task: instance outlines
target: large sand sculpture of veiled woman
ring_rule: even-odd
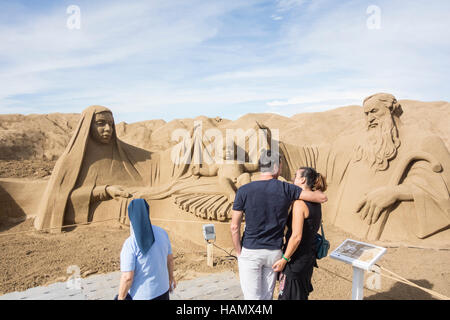
[[[53,232],[61,231],[62,226],[74,223],[83,223],[93,220],[99,220],[107,218],[116,218],[125,223],[127,205],[133,194],[145,190],[150,198],[160,198],[166,196],[174,184],[186,174],[191,175],[187,163],[166,161],[171,158],[166,152],[154,153],[127,144],[117,138],[112,112],[107,108],[100,106],[91,106],[83,111],[78,125],[67,147],[57,162],[41,202],[35,222],[35,228],[39,230],[49,229]]]

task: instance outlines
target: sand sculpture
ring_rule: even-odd
[[[237,136],[230,136],[226,139],[222,139],[227,136],[224,131],[216,130],[214,137],[219,139],[214,140],[212,136],[206,133],[202,135],[202,127],[194,127],[192,135],[192,155],[190,168],[192,175],[191,179],[180,180],[172,189],[171,193],[174,203],[183,211],[193,214],[198,217],[211,220],[226,221],[231,220],[231,210],[237,188],[257,178],[258,174],[257,158],[261,148],[269,147],[270,135],[270,129],[256,122],[251,130],[238,132]],[[247,141],[254,140],[253,148]],[[143,194],[142,196],[148,199],[149,195]],[[217,140],[221,142],[216,144]]]
[[[101,106],[91,106],[82,112],[81,118],[71,140],[56,164],[43,196],[35,221],[35,226],[37,230],[50,229],[54,232],[60,232],[62,227],[66,225],[116,218],[123,223],[128,223],[126,209],[131,198],[144,198],[148,200],[164,199],[173,196],[173,201],[183,210],[205,218],[224,221],[230,218],[229,214],[236,189],[241,185],[250,181],[250,175],[245,172],[251,165],[232,163],[225,163],[219,167],[214,164],[214,153],[210,154],[200,131],[194,129],[189,139],[185,139],[175,146],[167,150],[153,153],[125,143],[117,138],[113,115],[109,109]],[[225,159],[230,159],[227,151]],[[258,168],[253,164],[253,172]],[[210,158],[205,162],[205,156]]]
[[[315,167],[320,173],[325,174],[329,183],[328,202],[324,208],[324,220],[363,239],[374,240],[413,241],[421,239],[450,240],[450,202],[449,198],[450,182],[450,155],[442,140],[439,137],[423,133],[419,128],[405,127],[401,123],[402,108],[392,94],[379,93],[366,98],[363,105],[367,128],[366,132],[338,138],[331,144],[301,147],[284,144],[279,144],[285,156],[286,164],[292,172],[297,168],[304,165]]]
[[[156,198],[163,195],[177,179],[183,175],[184,166],[160,160],[161,154],[152,153],[125,143],[117,138],[112,112],[107,108],[100,106],[92,106],[83,111],[81,118],[71,140],[56,164],[43,196],[35,221],[35,227],[39,230],[51,228],[55,232],[60,231],[62,226],[74,223],[82,223],[115,217],[122,222],[126,222],[126,209],[129,201],[133,195],[143,190],[147,190]]]
[[[58,232],[63,225],[112,218],[127,224],[126,209],[131,198],[142,197],[149,201],[168,199],[180,210],[204,219],[226,221],[230,219],[231,208],[236,189],[258,177],[255,158],[249,159],[250,148],[247,135],[243,147],[236,139],[217,145],[217,136],[225,136],[225,128],[215,129],[214,134],[205,134],[198,124],[176,145],[166,150],[151,152],[127,144],[117,138],[112,112],[105,107],[93,106],[83,111],[79,124],[63,155],[58,160],[43,197],[35,223],[37,229],[53,228]],[[263,139],[268,147],[278,142],[284,163],[282,178],[291,180],[296,169],[301,166],[312,166],[327,177],[329,183],[328,202],[324,207],[324,220],[361,238],[370,240],[419,241],[430,239],[450,241],[450,202],[449,197],[450,171],[450,155],[442,140],[437,136],[423,133],[415,128],[403,126],[401,121],[402,107],[391,94],[376,94],[365,99],[363,107],[366,121],[366,132],[339,137],[330,143],[316,146],[303,146],[284,143],[273,139],[270,129],[258,123],[254,124],[254,132],[263,129],[266,135],[258,138],[258,148]],[[245,154],[245,161],[237,161],[238,152]]]

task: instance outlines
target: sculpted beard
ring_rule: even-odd
[[[356,149],[355,163],[363,159],[376,171],[383,171],[387,169],[389,165],[389,160],[393,159],[397,154],[397,150],[400,145],[400,141],[398,135],[398,131],[392,116],[387,116],[374,128],[368,128],[366,138]]]

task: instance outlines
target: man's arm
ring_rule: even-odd
[[[243,211],[240,211],[232,210],[232,220],[230,226],[233,244],[236,252],[237,256],[240,256],[241,252],[241,245],[240,232],[243,215]]]
[[[167,264],[169,276],[169,291],[172,292],[176,287],[176,282],[173,274],[174,268],[174,263],[173,254],[168,254],[167,259]]]
[[[309,201],[310,202],[323,203],[329,200],[328,199],[326,195],[326,194],[319,190],[315,191],[303,190],[300,195],[299,198],[299,200]]]
[[[134,276],[134,271],[130,271],[128,272],[122,272],[119,289],[118,300],[124,300],[126,297],[129,290],[130,289],[133,282]]]

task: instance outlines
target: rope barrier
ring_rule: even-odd
[[[379,267],[379,268],[396,276],[397,277],[393,277],[386,274],[378,273],[374,270],[370,270],[369,272],[374,273],[397,282],[400,282],[410,286],[415,287],[424,291],[442,300],[450,300],[450,298],[435,291],[420,286],[404,278],[385,268],[378,265],[375,266]],[[353,281],[344,277],[323,267],[320,267],[320,269],[325,271],[331,274],[349,282]],[[375,292],[379,292],[377,291],[372,289],[366,288]]]
[[[83,223],[73,224],[69,225],[65,225],[61,227],[55,227],[47,228],[39,230],[33,229],[25,231],[6,233],[0,233],[0,236],[4,236],[22,234],[26,233],[35,232],[49,231],[55,229],[60,229],[77,226],[85,225],[89,225],[95,223],[108,222],[106,221],[119,220],[116,218],[112,218],[110,219],[102,220]],[[153,218],[150,219],[156,221],[174,222],[178,222],[197,223],[204,224],[207,222],[206,221],[184,220]],[[214,222],[214,224],[230,224],[226,222],[221,222],[217,221],[218,222]]]
[[[377,268],[378,267],[382,270],[391,274],[392,276],[381,273],[379,273],[379,275],[390,279],[395,281],[400,282],[405,284],[422,290],[442,300],[450,300],[450,298],[437,292],[427,288],[422,287],[410,281],[391,271],[387,269],[376,264]],[[377,273],[378,272],[373,271],[369,271],[373,273]]]
[[[33,232],[38,232],[49,231],[55,229],[60,229],[77,226],[94,224],[95,223],[107,222],[108,221],[117,220],[116,218],[112,218],[110,219],[102,220],[83,223],[73,224],[69,225],[65,225],[61,227],[54,227],[46,228],[39,230],[33,229],[25,231],[16,232],[6,233],[0,233],[0,236],[5,236],[21,234]]]
[[[204,224],[210,222],[208,221],[202,221],[188,220],[170,219],[152,218],[151,217],[152,222],[153,220],[158,221],[175,222],[180,222],[195,223],[199,223]],[[213,224],[229,224],[229,222],[224,222],[216,221],[218,222],[213,222]],[[244,222],[243,224],[245,224]]]
[[[225,252],[226,254],[227,252],[227,257],[231,257],[237,260],[238,259],[237,256],[231,254],[231,253],[233,250],[233,249],[229,252],[222,248],[218,246],[214,243],[213,242],[213,246]]]

